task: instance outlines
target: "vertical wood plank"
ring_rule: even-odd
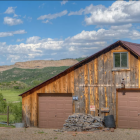
[[[88,68],[86,63],[84,66],[84,74],[85,88],[85,95],[84,93],[85,97],[85,113],[87,114],[89,110],[88,106],[89,107],[88,101],[89,103],[88,98]]]
[[[96,84],[97,86],[94,87],[95,103],[95,116],[98,116],[99,104],[99,98],[98,87],[98,59],[96,59],[98,58],[94,59],[93,66],[94,64],[93,70],[94,68],[93,74],[94,80],[93,78],[94,82],[93,80],[95,86]]]
[[[139,65],[138,69],[139,67],[139,89],[140,87],[140,57],[138,60],[138,67]]]
[[[75,94],[75,88],[73,87],[75,87],[74,83],[75,85],[74,81],[74,77],[75,73],[74,75],[75,71],[73,71],[75,70],[71,71],[70,75],[71,79],[71,92],[73,97]],[[74,114],[75,112],[75,103],[76,102],[72,101],[72,108]]]
[[[75,73],[74,80],[74,84],[75,82],[74,87],[75,96],[78,96],[79,99],[79,87],[78,79],[79,69],[76,69],[74,75]],[[75,103],[75,113],[78,113],[80,111],[79,106],[79,100],[78,101],[74,101]]]

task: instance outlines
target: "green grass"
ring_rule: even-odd
[[[87,58],[88,57],[81,57],[76,59],[77,61],[81,61]]]
[[[6,98],[6,102],[20,101],[23,99],[19,96],[18,95],[22,93],[22,90],[0,90],[0,93],[2,93],[4,98],[5,100]]]
[[[45,133],[42,131],[37,132],[40,134],[41,134]]]
[[[8,127],[15,128],[15,126],[9,125],[9,126],[4,124],[0,124],[0,127]]]
[[[0,122],[7,122],[7,115],[0,115]],[[11,114],[9,114],[9,123],[13,122],[14,120],[14,116]]]

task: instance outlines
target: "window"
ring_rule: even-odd
[[[128,53],[126,52],[115,52],[117,53],[113,53],[114,64],[114,68],[128,68]]]

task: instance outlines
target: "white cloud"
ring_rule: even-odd
[[[61,5],[65,5],[68,1],[69,0],[63,0],[61,3]]]
[[[38,36],[35,36],[27,38],[26,43],[30,44],[30,43],[34,44],[39,42],[40,37]]]
[[[49,20],[45,20],[47,21],[41,21],[44,23],[49,23]]]
[[[25,16],[22,18],[26,18],[26,14]]]
[[[75,15],[82,15],[85,10],[83,9],[78,10],[80,11],[74,11],[76,12],[71,11],[68,15],[68,16]]]
[[[8,9],[3,13],[8,14],[15,14],[15,9],[18,7],[8,7]]]
[[[21,24],[24,22],[20,19],[13,18],[9,17],[4,17],[4,24],[7,24],[11,26]]]
[[[51,19],[54,19],[58,17],[61,17],[67,14],[67,10],[66,10],[62,11],[63,12],[53,14],[43,15],[37,18],[37,20]]]
[[[74,46],[72,46],[67,49],[70,51],[74,51],[75,50]]]
[[[0,32],[0,37],[2,37],[13,36],[15,34],[23,34],[28,33],[24,30],[16,30],[18,31],[6,32]]]
[[[16,42],[20,42],[24,41],[24,39],[17,39]]]
[[[39,8],[43,8],[45,4],[46,3],[44,3],[40,5]]]
[[[0,52],[4,54],[8,54],[7,58],[13,62],[20,61],[26,61],[26,60],[39,58],[43,56],[47,56],[49,57],[53,56],[56,57],[60,56],[62,59],[62,56],[69,57],[75,57],[73,56],[79,57],[83,55],[89,55],[93,54],[97,51],[104,47],[108,46],[108,42],[114,43],[113,39],[114,40],[132,39],[133,40],[140,39],[140,33],[138,30],[134,30],[131,24],[125,24],[127,25],[116,26],[112,26],[108,29],[106,29],[102,28],[97,30],[87,31],[84,30],[77,34],[71,37],[69,37],[63,40],[54,39],[50,38],[41,39],[39,36],[35,36],[27,38],[26,43],[21,43],[18,45],[6,45],[6,42],[0,43]],[[7,36],[13,35],[13,33],[11,34]],[[18,33],[17,31],[14,33]],[[18,32],[21,33],[21,32],[22,31]],[[1,32],[0,35],[1,37]]]
[[[20,60],[20,55],[9,55],[7,58],[7,60],[10,60],[12,62],[18,62],[19,58]]]
[[[109,25],[113,24],[115,25],[122,24],[135,23],[139,23],[140,21],[140,2],[138,1],[115,1],[111,6],[107,8],[102,5],[99,5],[95,6],[91,4],[92,5],[88,6],[84,9],[78,10],[80,11],[71,12],[67,15],[85,15],[90,14],[90,16],[86,16],[85,19],[86,24],[89,25]]]
[[[21,16],[16,14],[15,13],[15,9],[18,7],[8,7],[8,9],[3,13],[8,14],[14,14],[13,18],[14,17],[16,17]]]

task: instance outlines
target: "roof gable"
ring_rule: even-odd
[[[38,87],[55,78],[58,76],[59,76],[64,73],[72,69],[76,69],[84,64],[89,62],[96,58],[104,53],[105,53],[111,50],[120,45],[125,48],[129,50],[137,56],[140,57],[140,44],[133,43],[119,40],[119,41],[116,42],[107,47],[96,53],[81,61],[65,70],[57,75],[47,80],[40,84],[25,92],[19,95],[20,96],[28,92],[33,90]]]

